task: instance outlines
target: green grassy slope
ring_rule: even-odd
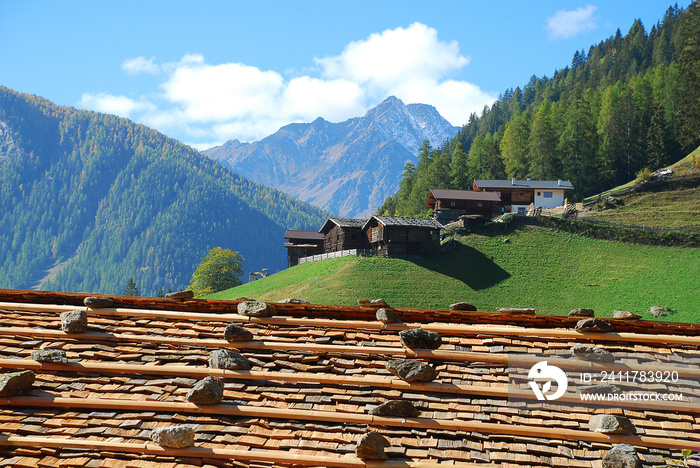
[[[693,228],[700,229],[700,192],[697,187],[700,182],[700,177],[695,185],[665,190],[661,189],[647,192],[636,192],[618,197],[615,205],[605,208],[585,213],[586,217],[607,222],[673,228]]]
[[[700,184],[700,146],[695,151],[679,161],[665,168],[674,171],[667,183],[660,186],[651,187],[646,191],[637,191],[621,195],[626,190],[635,185],[635,181],[616,187],[599,195],[603,197],[611,195],[617,199],[614,204],[599,203],[591,207],[591,211],[581,214],[586,217],[607,222],[675,228],[700,228],[700,195],[698,191]]]
[[[461,239],[455,250],[438,257],[413,261],[394,259],[348,257],[297,266],[264,279],[216,294],[212,298],[229,299],[249,297],[270,302],[293,296],[313,303],[354,305],[358,299],[384,298],[391,306],[445,309],[453,302],[468,301],[484,311],[493,311],[497,307],[535,307],[539,313],[564,314],[577,307],[594,308],[598,316],[611,317],[613,310],[626,310],[643,314],[645,318],[653,318],[647,312],[650,306],[663,306],[675,311],[665,320],[697,322],[700,318],[700,249],[644,246],[592,239],[537,227],[503,228],[496,227],[481,234],[472,234]]]

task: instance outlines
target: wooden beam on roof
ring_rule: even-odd
[[[348,376],[332,374],[304,372],[250,371],[207,368],[203,367],[162,365],[108,363],[60,363],[40,362],[28,359],[0,359],[0,368],[21,369],[39,371],[59,371],[119,375],[132,374],[177,376],[201,379],[208,376],[213,376],[225,379],[242,380],[280,381],[284,382],[381,388],[413,392],[442,393],[452,395],[474,395],[500,399],[537,400],[531,391],[522,392],[511,389],[507,386],[472,385],[432,382],[408,382],[392,376],[378,376],[356,375]],[[693,414],[700,414],[700,407],[691,402],[655,401],[644,401],[644,408],[648,410],[679,412]],[[603,406],[625,407],[639,409],[639,404],[632,401],[620,400],[583,401],[579,398],[563,396],[556,403],[569,403],[577,405],[588,404]],[[551,364],[557,361],[548,360]]]
[[[681,345],[700,346],[700,336],[688,335],[656,334],[621,332],[617,333],[581,332],[572,329],[556,328],[533,328],[504,325],[481,325],[442,323],[403,323],[386,325],[378,321],[342,320],[337,319],[285,317],[281,316],[264,318],[243,316],[236,313],[221,314],[123,308],[110,308],[92,309],[84,307],[0,302],[0,309],[42,312],[62,312],[70,310],[85,310],[92,315],[154,318],[169,319],[247,323],[254,323],[264,325],[293,326],[308,326],[344,329],[361,329],[383,331],[399,331],[411,328],[421,328],[440,333],[444,336],[506,336],[568,339],[574,341],[609,341],[622,343],[629,342],[648,344]],[[619,319],[609,319],[610,323],[615,324]]]
[[[542,360],[542,357],[532,356],[523,357],[500,353],[492,353],[415,349],[409,349],[402,347],[391,347],[321,344],[300,342],[252,341],[230,342],[220,339],[179,338],[164,336],[87,332],[76,334],[66,333],[61,330],[53,330],[18,327],[0,327],[0,335],[20,336],[33,338],[70,339],[81,341],[106,341],[150,343],[208,348],[223,348],[240,350],[278,350],[281,343],[289,351],[309,351],[322,354],[335,353],[357,355],[384,355],[402,358],[413,358],[459,362],[479,362],[507,366],[531,366]],[[586,371],[605,370],[626,371],[631,370],[657,371],[659,366],[632,366],[625,364],[606,363],[600,364],[577,359],[568,359],[553,356],[546,358],[551,365],[557,365],[568,369]],[[689,367],[667,367],[662,370],[671,372],[675,371],[682,377],[700,379],[700,369]]]
[[[361,468],[442,468],[449,464],[450,467],[465,468],[496,467],[492,464],[452,463],[413,462],[396,460],[378,461],[364,461],[352,455],[318,456],[297,454],[284,450],[264,450],[256,449],[248,450],[213,448],[206,447],[172,448],[164,447],[154,443],[131,443],[107,441],[78,439],[58,437],[16,436],[0,436],[0,446],[49,448],[64,449],[64,448],[124,453],[131,453],[172,457],[184,457],[200,459],[230,459],[248,461],[281,463],[287,465],[319,466]]]
[[[534,437],[595,442],[607,444],[626,443],[632,445],[678,450],[687,449],[700,452],[700,440],[674,439],[646,436],[612,434],[545,426],[530,426],[519,424],[488,423],[483,421],[441,420],[422,418],[383,417],[366,414],[358,414],[311,410],[301,410],[225,404],[199,406],[192,403],[122,400],[103,398],[75,398],[53,397],[12,396],[0,398],[0,404],[6,406],[125,410],[130,411],[150,411],[213,414],[221,416],[246,417],[289,420],[305,420],[378,426],[486,433],[504,435]]]

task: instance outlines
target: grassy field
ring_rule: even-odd
[[[497,226],[480,234],[474,234],[461,238],[456,249],[438,257],[413,261],[394,259],[348,257],[301,265],[265,278],[209,297],[231,299],[246,297],[269,301],[295,297],[314,303],[356,305],[358,299],[384,298],[391,306],[445,309],[453,302],[468,301],[483,311],[494,311],[496,307],[535,307],[539,313],[564,314],[577,307],[593,308],[598,316],[611,317],[614,310],[626,310],[641,314],[648,319],[654,318],[646,311],[652,306],[663,306],[674,311],[662,320],[700,322],[700,249],[645,246],[592,239],[537,227],[504,228]]]
[[[624,195],[615,194],[620,191],[635,185],[635,180],[605,192],[600,195],[612,194],[617,200],[612,206],[601,203],[597,204],[593,210],[580,215],[608,222],[675,228],[685,228],[689,227],[700,228],[700,170],[698,162],[700,158],[700,146],[685,158],[665,168],[673,171],[669,184],[665,186],[657,187],[645,192],[634,192]],[[678,183],[678,178],[686,179],[694,176],[695,180],[686,180],[682,183]]]
[[[638,192],[618,197],[618,206],[586,213],[586,217],[609,222],[675,228],[694,227],[700,229],[700,190],[696,187],[688,187],[672,190],[664,190],[649,192]]]

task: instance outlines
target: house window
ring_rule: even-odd
[[[537,196],[541,196],[541,192],[537,192]]]
[[[455,201],[451,201],[451,207],[455,207]]]
[[[482,202],[478,202],[477,205],[478,207],[482,207],[483,206]]]
[[[552,192],[544,192],[544,198],[552,198]]]
[[[519,198],[524,198],[525,196],[525,194],[523,193],[519,193]]]

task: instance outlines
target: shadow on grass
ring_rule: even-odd
[[[472,247],[459,244],[455,249],[437,257],[420,259],[414,262],[418,265],[462,282],[473,290],[483,290],[494,286],[507,279],[512,275],[495,263],[492,259]]]

